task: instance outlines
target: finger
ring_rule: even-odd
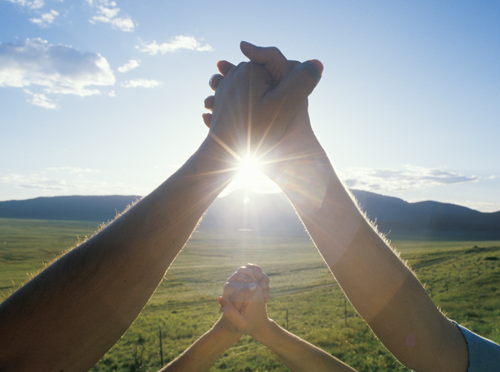
[[[235,65],[229,62],[224,60],[221,60],[217,62],[217,67],[220,73],[225,77],[232,68],[236,66]]]
[[[209,83],[209,87],[210,85],[211,89],[215,91],[220,82],[224,77],[222,75],[218,74],[215,74],[210,78]]]
[[[264,301],[267,302],[268,302],[271,297],[270,292],[270,285],[269,287],[270,280],[268,276],[264,273],[262,273],[262,278],[259,282],[259,286],[262,288],[263,292]]]
[[[222,296],[227,299],[230,299],[239,287],[241,287],[242,286],[237,284],[239,283],[233,282],[226,282],[223,289],[223,294]]]
[[[229,281],[225,283],[223,290],[223,297],[229,299],[239,288],[248,286],[251,282],[237,281]]]
[[[208,97],[204,100],[204,107],[212,111],[214,106],[215,97],[213,95]]]
[[[306,101],[308,96],[314,89],[320,80],[323,69],[323,65],[318,60],[312,60],[301,63],[291,70],[289,74],[273,90],[269,92],[266,98],[268,104],[275,107],[280,107],[281,119],[285,122],[291,120],[301,105]]]
[[[210,128],[212,116],[212,114],[207,113],[203,113],[205,114],[202,114],[202,118],[205,124],[208,128]]]
[[[239,268],[236,273],[243,275],[244,275],[247,277],[246,281],[249,282],[256,282],[259,280],[254,276],[254,272],[252,268],[250,267],[243,266]]]
[[[235,308],[231,302],[224,298],[219,297],[218,299],[221,306],[221,311],[223,312],[223,316],[227,319],[237,328],[241,327],[244,323],[243,317],[241,315],[239,311]]]
[[[264,289],[265,286],[269,286],[270,282],[270,278],[269,277],[266,273],[262,272],[261,274],[261,278],[259,282]]]
[[[217,299],[217,300],[220,305],[220,312],[223,312],[223,308],[225,305],[227,300],[225,299],[221,296],[220,295]]]
[[[294,68],[302,62],[294,60],[289,60],[289,62],[292,68]]]
[[[262,294],[264,302],[267,303],[271,298],[271,294],[268,292],[263,292],[263,294]]]
[[[243,273],[237,271],[230,276],[227,281],[230,282],[250,282],[252,279],[247,274]]]
[[[253,62],[263,64],[270,73],[273,79],[278,83],[289,73],[292,68],[292,66],[278,48],[274,47],[259,47],[244,41],[240,42],[240,48],[244,55],[248,57]]]
[[[246,265],[246,267],[252,269],[254,278],[259,281],[262,277],[262,269],[258,266],[250,263]]]
[[[270,281],[270,280],[266,273],[262,273],[262,277],[260,281],[259,280],[259,284],[263,290],[264,291],[269,291],[270,289],[270,285],[269,287]]]
[[[230,300],[233,304],[236,309],[241,310],[243,303],[250,297],[258,290],[260,290],[261,291],[259,286],[254,283],[251,283],[251,284],[238,288],[230,298]]]

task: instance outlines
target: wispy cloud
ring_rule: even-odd
[[[9,1],[12,3],[17,4],[21,6],[26,7],[30,9],[38,9],[43,7],[44,5],[44,1],[42,0],[6,0]]]
[[[26,88],[32,86],[42,86],[45,94],[70,94],[83,97],[102,93],[93,86],[109,86],[115,84],[115,77],[106,59],[97,53],[83,53],[71,47],[60,45],[56,46],[49,44],[46,40],[39,39],[28,39],[22,42],[0,44],[0,87]],[[32,103],[42,100],[48,101],[46,97],[32,95],[32,98],[36,98]],[[37,104],[42,107],[51,108],[46,104]]]
[[[139,61],[134,59],[132,59],[124,65],[118,68],[118,72],[123,73],[125,73],[129,71],[138,67],[139,67]]]
[[[133,80],[127,81],[121,84],[123,87],[128,88],[134,88],[138,87],[147,88],[154,88],[162,84],[162,83],[155,80],[141,79],[135,79]]]
[[[136,46],[140,51],[152,55],[156,55],[159,53],[164,54],[168,53],[172,53],[182,49],[193,50],[202,52],[205,51],[211,51],[214,49],[209,45],[203,45],[193,37],[180,35],[174,37],[172,41],[169,43],[158,44],[156,41],[149,43],[145,43],[141,46]]]
[[[51,167],[47,168],[47,171],[54,172],[62,172],[72,174],[96,173],[98,173],[102,172],[99,170],[87,168],[82,168],[74,167],[64,166],[62,167]]]
[[[47,98],[44,94],[36,94],[27,89],[22,90],[30,97],[27,101],[33,105],[39,106],[48,109],[57,109],[57,104],[53,103],[51,99]]]
[[[37,174],[26,175],[20,174],[8,174],[4,175],[0,175],[0,177],[5,184],[14,184],[17,188],[44,191],[60,191],[64,190],[69,186],[66,181],[62,180],[51,179],[43,175]]]
[[[351,188],[377,192],[382,191],[405,191],[411,189],[419,189],[445,185],[480,181],[482,178],[474,175],[468,176],[439,169],[406,165],[402,170],[386,169],[352,168],[347,170],[343,175],[347,186]]]
[[[97,179],[90,174],[101,173],[101,171],[87,168],[67,167],[52,167],[39,172],[24,174],[15,173],[5,174],[0,174],[0,182],[13,186],[19,189],[30,190],[39,194],[48,195],[79,194],[89,195],[104,194],[129,193],[138,193],[138,189],[122,183],[117,183],[111,184],[105,181]]]
[[[45,28],[51,25],[59,14],[56,10],[52,10],[47,13],[45,13],[41,14],[39,18],[30,18],[31,22],[36,24],[43,28]]]
[[[119,17],[118,14],[120,11],[115,1],[103,0],[87,0],[90,6],[94,8],[96,13],[90,20],[91,23],[98,23],[98,22],[110,24],[113,28],[118,29],[125,32],[133,32],[135,27],[134,22],[128,16],[124,17]]]

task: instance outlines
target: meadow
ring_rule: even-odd
[[[376,338],[350,305],[310,240],[302,238],[264,236],[247,231],[237,231],[223,234],[195,232],[184,249],[167,272],[163,281],[138,318],[122,338],[99,362],[91,371],[156,371],[161,367],[160,332],[161,326],[163,364],[167,364],[210,328],[220,315],[217,298],[227,277],[240,266],[250,262],[260,265],[270,277],[272,298],[268,305],[269,316],[285,328],[334,355],[360,371],[401,371],[406,369],[399,364]],[[463,241],[450,238],[428,240],[416,237],[390,236],[394,245],[413,269],[428,291],[435,303],[452,319],[490,339],[500,343],[500,241]],[[85,222],[0,219],[0,294],[3,299],[33,273],[96,229],[97,223]],[[249,337],[245,336],[217,361],[210,371],[287,371],[286,367],[268,350]]]

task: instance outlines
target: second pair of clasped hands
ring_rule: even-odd
[[[220,310],[223,314],[219,322],[234,338],[241,338],[242,334],[247,334],[259,342],[265,344],[265,340],[270,339],[269,336],[275,323],[267,317],[266,304],[270,297],[269,277],[264,273],[260,267],[252,264],[248,264],[239,268],[236,272],[229,277],[224,287],[223,294],[218,300],[220,305]]]

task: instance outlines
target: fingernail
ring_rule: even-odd
[[[254,45],[253,44],[246,41],[241,41],[241,44],[243,44],[253,47]]]
[[[318,60],[314,59],[307,61],[309,62],[315,67],[318,72],[321,77],[323,72],[324,68],[323,64]]]
[[[249,286],[249,288],[252,292],[253,291],[256,289],[256,285],[255,283],[251,283]]]

